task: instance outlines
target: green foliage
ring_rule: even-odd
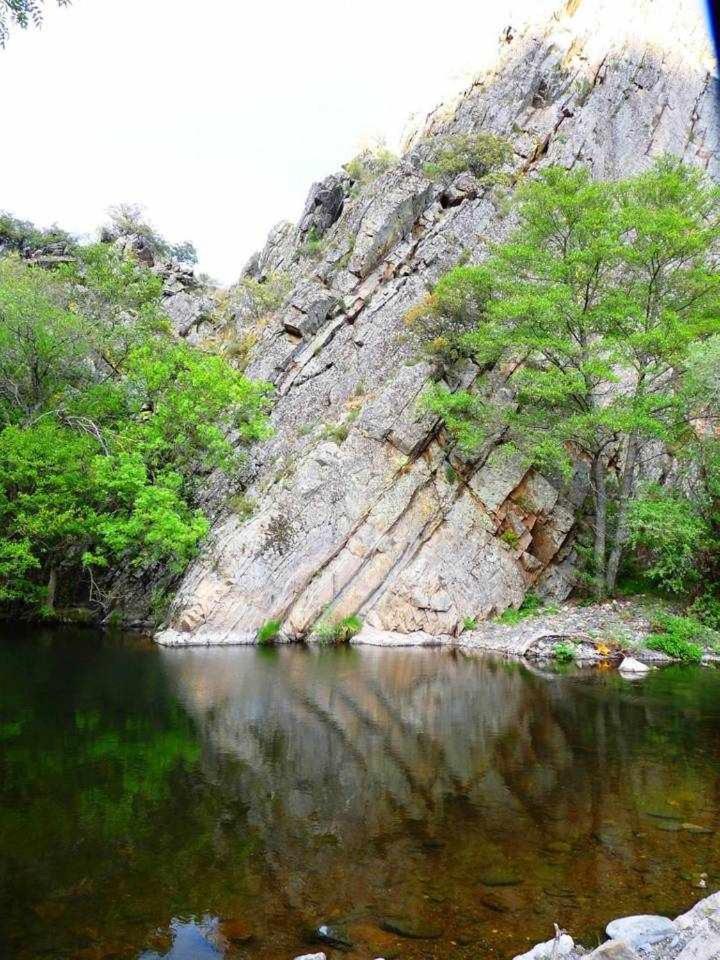
[[[255,502],[244,494],[240,493],[230,497],[228,501],[228,506],[241,522],[245,521],[253,515],[256,506]]]
[[[508,528],[500,534],[500,540],[511,548],[516,548],[520,540],[519,535],[512,529]]]
[[[544,604],[542,599],[533,593],[528,593],[525,597],[520,605],[517,609],[509,608],[495,618],[496,622],[506,625],[516,625],[521,622],[538,614],[543,608]]]
[[[445,477],[448,483],[454,484],[458,481],[458,477],[457,473],[451,463],[447,463],[445,467]]]
[[[234,291],[235,298],[240,298],[240,303],[247,308],[252,317],[257,321],[261,321],[280,307],[292,288],[292,280],[286,273],[279,271],[273,271],[261,279],[246,277],[240,280]]]
[[[337,424],[326,424],[323,431],[323,437],[338,445],[340,445],[346,440],[349,433],[349,426],[345,423],[341,423]]]
[[[204,516],[191,506],[196,482],[209,469],[236,470],[240,455],[227,436],[231,429],[242,446],[267,435],[268,386],[248,381],[219,357],[208,355],[169,335],[169,325],[161,310],[159,278],[105,245],[82,250],[78,263],[51,274],[8,257],[0,265],[0,606],[18,612],[51,613],[56,600],[72,601],[81,581],[98,600],[96,575],[117,566],[141,569],[161,563],[178,572],[189,561],[209,526]]]
[[[300,249],[303,255],[315,259],[319,259],[324,253],[326,242],[323,236],[318,231],[313,224],[308,231],[305,237],[305,241]]]
[[[351,615],[336,621],[322,619],[315,627],[313,631],[314,636],[323,643],[332,644],[348,643],[362,628],[362,619],[357,615]]]
[[[651,634],[645,643],[650,649],[659,650],[670,656],[685,662],[700,662],[703,654],[703,644],[714,641],[713,633],[692,617],[664,614],[657,617],[653,627],[659,632]]]
[[[687,609],[687,615],[713,631],[720,633],[720,598],[716,595],[706,592],[697,597]],[[717,585],[713,585],[717,590]]]
[[[37,228],[30,222],[18,220],[6,212],[0,212],[0,251],[7,252],[16,252],[27,258],[49,248],[69,253],[75,251],[76,243],[70,234],[56,226],[45,230]]]
[[[374,148],[365,150],[344,165],[345,172],[353,179],[359,188],[376,179],[382,174],[397,164],[398,158],[382,144]]]
[[[478,626],[478,620],[474,617],[465,617],[463,621],[463,629],[467,631],[475,630]]]
[[[508,141],[494,135],[485,133],[476,134],[450,134],[437,137],[430,142],[430,160],[424,165],[424,173],[431,179],[449,178],[468,170],[484,183],[499,182],[496,170],[512,161],[512,148]]]
[[[559,641],[554,644],[553,649],[553,655],[556,660],[562,663],[574,662],[576,658],[576,649],[572,643],[564,641]]]
[[[26,29],[31,24],[37,27],[41,25],[43,17],[42,0],[0,0],[0,48],[4,48],[9,36],[9,26],[13,23],[22,29]],[[70,0],[55,0],[59,6],[66,6],[70,5]]]
[[[472,391],[451,392],[438,385],[425,396],[425,407],[440,415],[463,449],[474,452],[502,430],[536,467],[570,478],[575,460],[584,459],[592,466],[595,495],[595,561],[597,593],[612,590],[629,532],[628,505],[634,491],[637,464],[645,445],[659,441],[682,453],[698,445],[694,423],[719,397],[720,278],[711,254],[720,236],[720,192],[697,171],[665,158],[641,175],[619,183],[594,182],[586,170],[551,167],[517,190],[518,231],[480,267],[459,267],[445,277],[444,303],[436,309],[451,331],[459,316],[476,317],[471,331],[461,334],[462,349],[483,368],[501,363],[507,387],[494,397],[486,379]]]
[[[472,343],[468,337],[482,317],[489,292],[489,288],[485,271],[478,267],[465,266],[455,268],[441,278],[430,295],[406,313],[404,321],[409,336],[421,357],[437,365],[440,370],[450,367],[463,358],[472,355]]]
[[[168,253],[170,258],[182,264],[190,266],[196,265],[198,261],[198,255],[195,247],[190,241],[183,241],[178,243],[168,245]]]
[[[270,619],[261,626],[257,632],[257,643],[262,646],[270,644],[278,638],[282,623],[278,620]]]
[[[630,506],[630,544],[639,554],[644,575],[651,583],[666,591],[683,595],[699,582],[703,572],[698,558],[711,544],[711,530],[707,520],[702,514],[700,504],[677,492],[655,485],[645,489]]]
[[[188,265],[195,265],[198,259],[195,247],[188,241],[172,244],[159,234],[146,220],[143,208],[135,204],[123,203],[109,208],[110,222],[101,230],[101,238],[105,243],[126,237],[138,237],[144,242],[144,246],[154,257],[164,259],[173,259]]]

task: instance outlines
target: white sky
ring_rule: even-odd
[[[200,267],[222,282],[233,282],[248,256],[262,245],[269,228],[280,219],[298,219],[310,183],[335,170],[369,140],[379,136],[395,147],[411,112],[426,111],[478,70],[495,48],[501,29],[558,0],[260,0],[75,0],[71,8],[58,9],[48,0],[43,30],[14,31],[5,51],[0,51],[0,208],[44,226],[54,222],[78,234],[92,233],[106,218],[107,207],[118,202],[142,203],[152,224],[171,241],[192,240],[199,251]]]

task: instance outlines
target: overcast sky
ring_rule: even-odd
[[[501,29],[553,4],[554,0],[367,0],[357,3],[332,0],[75,0],[71,8],[57,9],[48,0],[44,29],[15,32],[0,57],[1,120],[0,208],[44,226],[55,222],[79,234],[93,233],[113,203],[142,203],[150,220],[170,241],[191,240],[199,251],[200,267],[225,284],[234,280],[247,257],[263,243],[268,229],[280,219],[297,219],[311,182],[337,169],[374,136],[395,147],[411,113],[425,112],[480,68],[495,48]]]

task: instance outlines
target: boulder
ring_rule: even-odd
[[[621,673],[638,676],[647,674],[651,668],[633,657],[626,656],[623,659],[618,668]]]
[[[656,943],[677,937],[678,930],[673,921],[666,917],[655,915],[635,915],[614,920],[607,925],[606,930],[607,935],[612,939],[622,940],[636,949],[643,950]]]
[[[624,940],[612,939],[602,944],[593,951],[587,956],[586,960],[639,960],[639,955],[633,947]]]
[[[182,291],[163,298],[163,307],[170,319],[176,333],[183,337],[188,337],[202,323],[209,318],[213,305],[212,301],[207,297]]]

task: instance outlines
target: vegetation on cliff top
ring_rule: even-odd
[[[162,280],[131,258],[123,257],[113,245],[101,244],[79,249],[76,262],[62,265],[52,273],[11,256],[0,261],[0,607],[7,612],[52,615],[55,607],[89,599],[103,604],[98,582],[106,569],[143,569],[160,562],[180,571],[209,527],[206,518],[193,504],[196,487],[212,468],[234,471],[241,455],[227,433],[232,430],[241,447],[267,434],[268,384],[251,382],[219,356],[209,355],[174,336],[161,307]]]

